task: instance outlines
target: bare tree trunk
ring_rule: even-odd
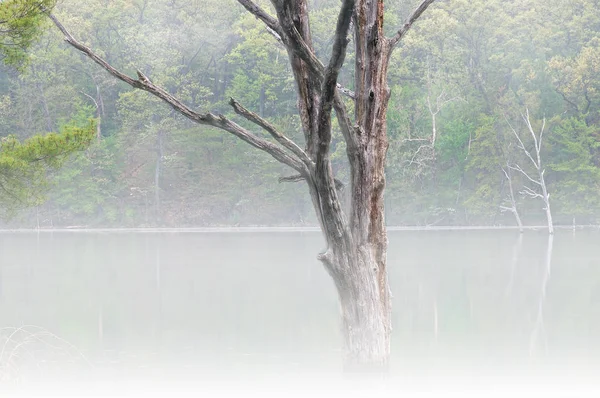
[[[101,124],[103,113],[103,104],[100,102],[101,98],[98,84],[96,87],[97,94],[95,98],[90,95],[83,92],[81,92],[93,102],[96,109],[96,138],[98,142],[101,141],[102,135]]]
[[[549,194],[546,187],[544,176],[544,171],[542,170],[539,174],[539,179],[542,192],[542,195],[545,206],[545,211],[546,215],[549,234],[554,234],[554,229],[552,216],[550,207]]]
[[[528,109],[526,107],[526,115],[521,115],[533,140],[535,153],[534,156],[526,148],[517,131],[509,124],[514,135],[518,142],[518,146],[524,153],[533,165],[537,175],[537,179],[532,177],[517,164],[508,167],[519,172],[538,188],[531,188],[525,184],[521,194],[534,198],[540,198],[544,203],[544,208],[546,215],[549,234],[553,234],[554,230],[549,198],[550,196],[547,190],[544,177],[545,171],[542,164],[541,157],[541,146],[546,122],[544,117],[539,135],[536,134],[531,123]]]
[[[427,108],[431,116],[432,130],[431,136],[429,141],[431,146],[434,160],[436,159],[435,146],[438,135],[437,116],[448,103],[461,99],[460,97],[456,97],[448,98],[445,89],[443,90],[433,99],[434,95],[433,90],[433,81],[428,60],[427,82],[427,96],[426,100],[427,104]]]
[[[523,226],[517,207],[512,181],[511,169],[509,164],[507,162],[507,168],[501,168],[508,182],[509,192],[508,200],[511,207],[504,206],[500,206],[502,211],[508,211],[512,212],[515,218],[520,233],[524,232]]]
[[[96,88],[96,94],[97,112],[96,116],[97,120],[96,122],[97,126],[97,139],[101,141],[102,135],[101,124],[102,120],[105,115],[105,112],[103,98],[101,94],[99,85],[94,81]]]
[[[335,269],[347,269],[345,273],[332,275],[338,292],[341,306],[342,323],[345,349],[345,367],[346,371],[383,370],[387,368],[390,352],[390,310],[389,293],[382,297],[380,290],[381,282],[378,275],[378,266],[369,252],[370,248],[365,247],[352,255],[345,254],[341,249],[336,262]],[[387,289],[387,276],[385,281]]]
[[[233,98],[230,103],[236,113],[269,133],[271,141],[248,131],[222,114],[198,113],[138,71],[137,79],[120,72],[86,46],[76,40],[53,15],[49,15],[69,43],[118,79],[134,87],[148,92],[164,101],[176,111],[196,123],[215,127],[228,132],[295,170],[298,174],[281,178],[280,182],[305,180],[328,248],[318,256],[334,281],[340,301],[347,370],[383,369],[387,368],[390,352],[391,314],[391,299],[386,264],[388,242],[384,216],[385,160],[388,147],[386,116],[390,92],[387,82],[387,70],[392,51],[412,25],[434,0],[424,0],[392,38],[385,37],[383,29],[384,0],[342,0],[334,35],[331,55],[326,65],[317,58],[312,44],[307,0],[273,0],[276,18],[267,13],[251,0],[237,0],[242,6],[265,24],[270,32],[284,45],[288,53],[297,89],[298,109],[305,140],[303,149],[260,115],[245,108]],[[334,109],[346,145],[351,174],[349,216],[344,212],[339,195],[342,184],[335,178],[330,159],[330,148],[332,137],[332,113]],[[345,58],[351,21],[353,21],[356,51],[355,72],[355,93],[343,88],[337,80]],[[350,117],[341,93],[354,100],[354,121]]]
[[[391,314],[391,297],[387,271],[387,251],[388,241],[384,215],[385,163],[388,146],[386,116],[390,93],[390,89],[387,83],[387,71],[393,45],[385,36],[383,30],[383,3],[363,0],[357,3],[354,18],[354,36],[356,45],[355,72],[355,120],[358,128],[354,145],[348,145],[348,156],[350,160],[351,178],[351,203],[350,226],[362,264],[358,264],[360,269],[351,275],[352,279],[359,281],[361,290],[370,304],[365,339],[372,338],[370,357],[364,358],[361,354],[361,346],[349,346],[348,351],[356,356],[355,360],[360,363],[376,363],[386,364],[390,354]]]
[[[386,80],[388,63],[391,50],[390,40],[383,35],[383,2],[356,1],[356,13],[350,13],[354,19],[356,47],[355,116],[357,126],[352,126],[339,92],[333,91],[327,96],[311,76],[311,69],[321,68],[305,56],[299,56],[296,47],[288,48],[298,88],[300,113],[306,140],[306,153],[317,160],[313,184],[309,180],[309,188],[329,249],[320,256],[336,285],[341,306],[343,331],[345,344],[346,366],[348,370],[385,368],[390,354],[391,306],[386,266],[387,234],[385,229],[383,196],[385,183],[384,165],[387,149],[386,114],[390,91]],[[351,193],[350,218],[348,222],[341,211],[337,191],[333,186],[329,157],[321,157],[320,146],[330,141],[331,127],[324,117],[323,110],[331,113],[331,108],[325,109],[332,101],[347,144],[347,150],[351,173]],[[282,7],[276,9],[284,30],[293,24],[305,42],[298,45],[312,49],[306,0],[292,0],[288,8]],[[324,75],[335,67],[330,63]],[[290,13],[295,17],[288,20]],[[337,87],[335,83],[327,86]]]

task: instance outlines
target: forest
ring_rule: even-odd
[[[435,2],[411,29],[392,56],[388,74],[391,96],[387,115],[389,143],[386,171],[386,223],[395,226],[515,226],[515,208],[524,225],[546,224],[545,197],[551,204],[556,225],[600,224],[600,0],[440,0]],[[42,134],[88,128],[93,120],[93,133],[85,149],[48,171],[51,175],[42,200],[38,198],[2,225],[28,227],[176,227],[274,225],[317,226],[309,194],[282,164],[216,128],[191,123],[152,96],[120,82],[63,41],[63,35],[47,20],[42,33],[29,47],[27,58],[0,66],[0,136],[23,140]],[[229,100],[235,98],[298,142],[303,140],[294,81],[285,48],[264,25],[235,2],[200,0],[62,0],[53,12],[72,33],[100,54],[108,62],[133,76],[138,69],[193,108],[233,115]],[[325,60],[332,49],[331,31],[339,11],[339,0],[310,0],[311,27],[316,55]],[[336,179],[347,185],[350,178],[344,138],[335,118],[330,155]],[[416,5],[416,1],[398,0],[386,2],[386,27],[391,35]],[[353,68],[344,66],[338,78],[348,101],[353,101]],[[0,190],[0,206],[12,200],[7,192]],[[354,47],[349,45],[346,66],[353,63]]]

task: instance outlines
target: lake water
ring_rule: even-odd
[[[98,373],[105,380],[125,381],[172,377],[213,380],[219,375],[255,377],[259,374],[288,374],[339,375],[341,360],[337,297],[332,282],[315,257],[324,246],[319,232],[62,232],[0,232],[0,326],[5,327],[0,334],[0,386],[71,377],[82,379]],[[544,231],[528,231],[522,235],[513,230],[469,230],[465,231],[394,231],[389,233],[389,270],[393,296],[393,340],[392,377],[447,375],[512,375],[550,380],[557,375],[591,381],[600,365],[600,232],[596,230],[559,230],[551,240]]]

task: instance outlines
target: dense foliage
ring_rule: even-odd
[[[23,67],[27,60],[26,51],[40,35],[42,31],[41,28],[45,19],[44,12],[52,9],[56,0],[4,0],[0,2],[0,59],[7,64],[18,67]]]
[[[387,173],[387,222],[392,225],[513,225],[512,216],[499,210],[509,191],[502,168],[507,161],[528,168],[527,159],[517,149],[510,125],[527,137],[522,114],[528,109],[536,129],[546,120],[542,159],[556,223],[600,223],[600,12],[599,0],[439,0],[407,36],[391,61],[389,78],[392,94],[388,116],[390,142]],[[222,132],[191,124],[146,94],[119,83],[64,43],[59,33],[51,29],[29,49],[27,67],[18,72],[8,67],[0,70],[0,136],[28,137],[40,131],[56,131],[74,117],[78,124],[93,117],[98,120],[95,143],[56,172],[49,200],[19,222],[31,226],[38,214],[43,225],[130,226],[193,226],[235,224],[314,224],[310,201],[301,184],[276,182],[289,172],[273,160]],[[230,96],[264,116],[296,140],[301,141],[294,89],[285,51],[264,27],[232,0],[230,4],[211,0],[150,0],[86,1],[64,0],[55,11],[71,32],[102,54],[105,59],[131,74],[138,69],[197,109],[231,112],[226,103]],[[318,55],[329,53],[331,32],[339,5],[336,0],[312,0],[314,42]],[[525,224],[543,224],[544,212],[539,202],[518,196],[518,206]],[[399,26],[415,2],[387,1],[387,24],[390,29]],[[339,180],[348,181],[343,142],[339,133],[334,139],[334,166]],[[353,78],[349,70],[340,74],[341,83],[351,90]],[[515,172],[513,184],[518,192],[527,181]]]
[[[50,133],[43,135],[36,135],[21,143],[15,136],[10,135],[0,139],[0,217],[7,218],[14,215],[17,210],[28,207],[41,204],[44,197],[49,187],[48,174],[62,166],[70,155],[87,147],[93,139],[94,135],[93,125],[82,128],[72,125],[65,125],[60,133]]]

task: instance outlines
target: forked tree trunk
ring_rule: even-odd
[[[549,199],[550,195],[545,182],[545,170],[542,165],[541,152],[542,141],[546,122],[545,118],[543,118],[539,134],[536,134],[532,125],[528,108],[526,108],[526,113],[522,117],[533,141],[535,154],[534,152],[533,156],[524,144],[516,130],[508,123],[518,143],[518,148],[522,150],[533,166],[535,170],[537,179],[532,177],[517,164],[508,167],[520,172],[528,181],[534,184],[534,188],[524,185],[521,193],[532,198],[540,198],[543,202],[546,215],[549,234],[554,234],[554,228]]]
[[[386,116],[390,92],[387,82],[387,70],[392,50],[412,25],[434,0],[424,0],[392,38],[385,37],[383,30],[384,0],[343,0],[334,34],[332,53],[326,65],[317,58],[312,44],[307,0],[271,0],[277,16],[271,16],[251,0],[237,0],[240,4],[265,24],[269,30],[287,50],[297,88],[299,113],[305,140],[303,149],[278,130],[259,114],[250,111],[233,99],[229,102],[236,113],[268,132],[274,141],[267,140],[243,128],[223,115],[196,112],[138,71],[137,80],[117,70],[72,36],[53,15],[49,16],[65,36],[67,42],[85,54],[115,77],[134,87],[151,93],[194,122],[219,128],[232,134],[256,148],[268,153],[277,160],[295,170],[298,174],[281,178],[280,182],[305,180],[328,247],[319,257],[335,283],[340,301],[347,370],[386,369],[390,353],[391,313],[391,298],[386,267],[387,239],[384,216],[385,160],[388,147]],[[332,128],[331,114],[334,109],[347,149],[347,156],[351,172],[351,200],[349,214],[343,210],[338,193],[341,185],[334,175],[330,159]],[[353,21],[356,51],[354,92],[340,86],[337,79],[345,58],[351,21]],[[354,102],[354,114],[350,115],[342,94],[349,96]]]
[[[308,73],[306,63],[297,55],[294,46],[289,50],[291,60],[298,85],[299,101],[307,145],[306,152],[317,161],[316,175],[308,181],[311,192],[328,246],[327,252],[320,256],[335,283],[340,301],[347,370],[353,370],[385,368],[390,355],[391,305],[386,265],[387,239],[384,216],[385,160],[388,146],[386,126],[386,115],[390,92],[387,82],[387,69],[392,43],[383,33],[383,1],[362,1],[356,2],[353,14],[356,55],[355,68],[354,123],[349,122],[340,93],[336,91],[330,99],[320,90],[315,90]],[[340,212],[337,194],[330,184],[322,184],[320,172],[330,177],[330,170],[320,170],[319,146],[328,144],[329,139],[323,140],[325,134],[331,134],[331,125],[323,127],[320,120],[323,104],[332,101],[346,141],[351,175],[351,200],[349,220]],[[295,25],[312,51],[306,0],[292,0],[296,15]],[[280,21],[285,19],[285,8],[278,9]],[[323,161],[322,168],[330,168],[328,154]],[[333,209],[323,209],[323,201]]]
[[[512,182],[512,176],[511,169],[509,161],[507,161],[506,168],[503,167],[502,170],[507,180],[509,189],[509,193],[507,199],[511,207],[505,206],[500,206],[502,211],[510,211],[514,216],[520,233],[524,232],[523,224],[522,223],[518,210]]]
[[[352,367],[357,365],[378,367],[387,365],[390,353],[391,315],[391,298],[386,265],[388,240],[384,216],[385,163],[388,145],[386,117],[390,91],[387,81],[387,71],[392,44],[383,31],[383,2],[362,1],[357,3],[354,19],[354,36],[356,48],[355,73],[355,117],[357,128],[357,148],[348,147],[351,173],[351,201],[350,226],[355,245],[356,269],[346,275],[352,295],[340,290],[348,356],[347,363]]]

